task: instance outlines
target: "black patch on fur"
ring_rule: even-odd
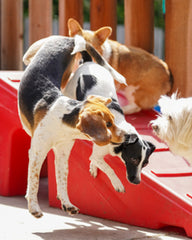
[[[123,111],[120,106],[116,99],[113,99],[112,97],[112,102],[107,105],[107,106],[109,109],[113,109],[117,111],[118,112],[123,115]]]
[[[96,62],[102,66],[105,66],[106,65],[104,59],[102,57],[97,51],[90,43],[86,43],[86,48],[89,54],[94,58]]]
[[[78,120],[79,114],[81,107],[79,106],[77,106],[72,110],[73,111],[67,114],[64,114],[62,120],[64,123],[74,128],[75,128]]]
[[[61,94],[59,90],[55,86],[48,78],[43,75],[40,74],[38,77],[31,74],[29,78],[26,80],[30,80],[30,82],[28,81],[22,81],[20,85],[19,92],[19,103],[21,111],[22,111],[27,118],[31,125],[32,127],[33,125],[33,115],[34,111],[45,108],[45,109],[49,109],[49,108],[52,104]],[[33,81],[33,77],[35,80],[35,76],[38,81]],[[29,83],[32,82],[31,84]]]
[[[19,107],[21,111],[25,116],[31,125],[32,127],[34,121],[33,117],[34,109],[44,108],[48,108],[54,102],[57,97],[61,95],[60,88],[62,78],[63,74],[67,68],[71,63],[75,56],[72,56],[71,53],[74,47],[74,39],[66,37],[57,37],[51,40],[50,38],[38,52],[35,56],[33,61],[29,65],[26,69],[24,73],[20,83],[18,95],[19,99]]]
[[[76,96],[77,100],[81,101],[85,99],[86,94],[88,90],[92,88],[93,86],[97,84],[97,78],[95,76],[91,75],[81,75],[78,80],[77,85],[76,92]]]
[[[83,61],[84,62],[92,62],[92,58],[91,57],[88,53],[87,51],[82,51],[81,53]]]

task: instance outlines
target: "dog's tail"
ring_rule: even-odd
[[[33,43],[27,50],[23,57],[23,61],[25,65],[29,65],[32,60],[36,54],[44,44],[46,42],[53,37],[54,39],[55,35],[51,36],[48,37],[44,38],[43,38]]]
[[[87,42],[86,41],[82,36],[76,35],[75,38],[75,45],[72,53],[70,54],[75,54],[78,52],[80,52],[87,51],[90,56],[93,57],[96,62],[97,63],[105,68],[109,71],[116,81],[117,81],[126,85],[127,85],[126,82],[125,78],[113,68],[108,64],[106,60],[102,57],[92,45]]]
[[[44,38],[42,39],[41,39],[35,42],[30,46],[26,52],[23,57],[23,61],[25,65],[29,65],[29,64],[32,60],[35,55],[41,47],[47,40],[49,38]]]

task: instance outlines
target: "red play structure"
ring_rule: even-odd
[[[192,169],[184,159],[173,155],[169,150],[166,145],[160,142],[152,133],[149,125],[149,121],[154,118],[157,113],[152,111],[143,111],[139,113],[126,116],[127,121],[133,124],[144,138],[154,143],[157,148],[150,158],[150,164],[142,170],[142,179],[141,184],[137,185],[130,184],[126,178],[126,170],[124,164],[116,157],[106,156],[105,161],[113,168],[125,187],[126,193],[119,193],[114,190],[108,178],[103,172],[99,171],[96,180],[89,174],[89,157],[91,153],[91,143],[86,141],[77,140],[70,155],[69,164],[69,183],[68,188],[70,200],[79,208],[81,213],[144,227],[158,229],[167,226],[174,226],[183,228],[188,236],[192,238]],[[28,152],[30,144],[30,139],[22,129],[18,116],[17,109],[17,92],[20,74],[13,75],[8,72],[0,74],[0,97],[1,95],[0,110],[1,121],[0,128],[1,132],[0,143],[1,148],[0,159],[0,194],[7,196],[25,194],[27,178]],[[54,165],[54,157],[51,151],[47,157],[48,163],[49,198],[50,206],[56,207],[60,207],[60,203],[56,198],[56,189]],[[119,100],[123,102],[121,95]]]
[[[126,193],[116,193],[109,180],[103,172],[99,171],[96,180],[89,173],[89,157],[91,153],[91,143],[77,140],[70,156],[69,163],[69,196],[72,202],[79,208],[82,213],[135,225],[156,229],[166,226],[174,226],[183,228],[188,236],[192,238],[192,169],[183,158],[177,157],[170,153],[169,149],[154,136],[149,125],[149,121],[155,118],[156,112],[152,111],[143,111],[139,113],[127,116],[127,120],[135,126],[141,135],[155,144],[157,148],[150,158],[150,164],[142,170],[142,179],[141,184],[137,185],[130,184],[127,180],[125,166],[117,157],[106,156],[105,159],[118,175],[125,187]],[[23,70],[22,58],[23,54],[23,1],[1,0],[0,5],[1,12],[0,43],[1,50],[0,63],[0,86],[0,194],[5,196],[24,195],[26,191],[28,159],[28,151],[30,144],[30,138],[24,131],[19,120],[17,109],[17,92],[22,72],[4,72],[4,70]],[[192,36],[192,0],[167,0],[166,4],[165,25],[165,59],[174,77],[173,91],[178,89],[183,97],[192,96],[192,83],[191,79],[192,73],[192,46],[191,42]],[[154,37],[154,0],[124,0],[124,12],[125,44],[140,47],[153,53]],[[52,1],[42,0],[30,0],[29,5],[29,46],[35,41],[48,36],[52,34]],[[116,38],[117,16],[117,0],[90,0],[90,29],[95,30],[103,26],[111,26],[113,30],[112,40]],[[59,0],[59,34],[68,35],[67,22],[68,18],[73,17],[83,25],[83,0]],[[49,202],[51,206],[60,207],[60,203],[56,198],[56,190],[53,153],[49,152],[48,157]],[[45,164],[41,175],[47,175]],[[120,95],[120,102],[124,101]]]

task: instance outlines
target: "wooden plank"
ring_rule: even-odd
[[[29,0],[29,43],[30,45],[34,42],[40,39],[51,35],[52,33],[52,0]]]
[[[1,0],[1,69],[6,70],[21,70],[22,68],[22,60],[23,50],[22,52],[23,44],[23,10],[22,6],[23,2],[22,0]]]
[[[59,34],[62,35],[68,35],[68,31],[67,22],[69,18],[73,18],[77,20],[82,26],[83,22],[83,0],[59,0]]]
[[[116,36],[117,18],[117,0],[91,0],[90,13],[90,18],[91,30],[96,30],[101,27],[105,26],[109,26],[113,29],[112,34],[110,38],[114,40],[116,40]]]
[[[127,46],[131,46],[130,45],[142,48],[150,52],[153,52],[154,44],[154,5],[153,0],[124,0],[125,31],[125,43]]]
[[[192,96],[192,83],[191,79],[192,73],[192,29],[192,0],[179,1],[181,0],[170,0],[166,2],[165,35],[166,36],[165,41],[165,59],[169,66],[172,72],[174,79],[174,86],[173,91],[178,90],[181,96],[185,97]]]

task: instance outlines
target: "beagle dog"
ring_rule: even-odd
[[[77,35],[83,36],[87,42],[91,43],[96,50],[107,60],[109,64],[113,67],[126,78],[127,85],[115,82],[116,90],[122,93],[128,100],[128,104],[122,107],[125,114],[129,114],[140,111],[142,109],[148,109],[154,107],[161,95],[165,95],[171,91],[173,84],[173,78],[171,73],[166,63],[160,59],[144,50],[140,48],[130,46],[128,47],[115,41],[108,39],[110,37],[112,30],[110,27],[102,27],[95,31],[91,31],[82,29],[79,23],[75,19],[71,18],[68,21],[69,36],[73,37]]]
[[[42,217],[42,212],[38,203],[37,193],[38,193],[40,169],[47,154],[50,149],[54,149],[55,157],[57,189],[58,198],[61,200],[62,208],[70,214],[74,214],[78,212],[78,208],[70,202],[67,192],[68,162],[68,158],[76,138],[81,139],[93,140],[98,146],[102,146],[111,142],[116,143],[123,143],[125,132],[115,124],[114,117],[109,108],[105,107],[111,102],[112,99],[98,96],[87,96],[83,101],[73,100],[66,96],[64,96],[60,90],[61,83],[69,77],[75,56],[72,52],[75,48],[77,44],[84,44],[84,38],[71,38],[60,36],[51,36],[44,41],[44,44],[35,52],[32,45],[29,52],[35,53],[24,73],[21,80],[18,93],[18,109],[21,122],[25,130],[31,137],[31,145],[29,153],[28,183],[26,196],[28,203],[29,212],[36,217]],[[116,72],[107,63],[107,67],[116,75]],[[123,77],[117,74],[123,82]]]
[[[114,83],[114,79],[110,76],[106,77],[108,75],[108,71],[104,68],[97,64],[93,62],[88,61],[79,66],[79,67],[74,74],[70,79],[63,91],[64,95],[77,100],[83,101],[90,95],[94,94],[99,95],[103,97],[110,97],[113,101],[107,105],[110,110],[115,116],[115,124],[126,131],[125,137],[126,136],[124,143],[116,144],[110,143],[107,145],[99,147],[95,144],[93,146],[93,150],[90,159],[90,172],[93,177],[96,177],[98,168],[104,172],[109,178],[115,190],[119,192],[125,192],[124,187],[120,180],[117,176],[112,168],[104,161],[104,157],[107,153],[115,156],[119,156],[126,166],[127,177],[130,182],[134,184],[139,184],[141,180],[141,172],[142,168],[148,164],[149,157],[155,149],[155,146],[151,143],[144,140],[143,141],[141,137],[134,127],[126,121],[122,110],[118,101]],[[85,50],[81,48],[77,50],[79,51]]]

